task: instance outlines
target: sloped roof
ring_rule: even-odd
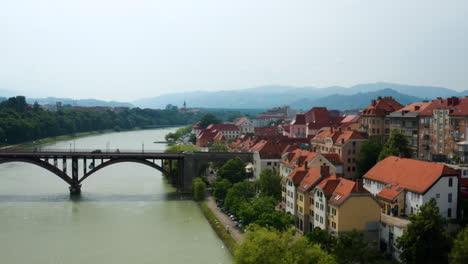
[[[197,139],[214,139],[218,132],[217,130],[209,129],[203,129],[197,137]]]
[[[333,142],[333,144],[338,145],[344,144],[350,140],[366,139],[362,134],[357,131],[351,130],[346,130],[330,128],[321,132],[315,136],[312,140],[312,142],[317,142],[322,143],[324,142],[326,138],[331,138]]]
[[[441,176],[448,175],[457,175],[457,171],[454,169],[442,164],[404,158],[400,158],[395,156],[391,156],[379,162],[364,175],[364,178],[388,184],[397,185],[417,193],[425,193]]]
[[[343,178],[338,178],[339,182],[329,199],[329,202],[336,205],[340,205],[352,194],[365,194],[372,195],[362,186],[362,181],[358,182],[357,182]]]
[[[306,121],[305,116],[304,114],[297,114],[295,118],[291,123],[291,125],[306,125]]]
[[[396,111],[397,112],[406,112],[419,113],[425,110],[425,108],[429,106],[432,103],[428,102],[416,102],[411,104],[410,104]]]
[[[388,184],[376,195],[380,198],[390,201],[392,201],[397,198],[398,195],[404,191],[404,188],[399,185]]]
[[[306,191],[307,191],[316,186],[321,177],[321,171],[320,169],[311,167],[310,169],[309,167],[306,175],[302,180],[299,186],[298,185],[298,190],[303,192]]]
[[[449,98],[441,99],[436,99],[431,102],[430,103],[424,110],[420,112],[420,115],[433,115],[433,110],[436,109],[449,109],[451,110],[449,114],[451,116],[464,116],[468,115],[468,98],[464,97],[462,98],[453,97]]]
[[[295,186],[299,185],[305,176],[306,175],[306,171],[304,167],[300,167],[295,169],[288,175],[288,178],[292,179]]]
[[[394,112],[404,107],[404,106],[391,97],[378,97],[380,98],[376,100],[372,100],[372,101],[371,105],[370,105],[364,109],[361,115],[366,116],[384,116],[392,112]]]

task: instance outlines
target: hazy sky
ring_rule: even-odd
[[[442,86],[458,90],[468,89],[468,0],[462,0],[287,0],[237,0],[233,1],[213,0],[74,0],[2,0],[0,6],[0,88],[17,91],[29,96],[47,96],[110,99],[125,101],[167,93],[185,91],[238,89],[270,84],[309,86],[353,85],[360,83],[381,81]]]

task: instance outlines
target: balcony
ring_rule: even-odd
[[[426,140],[430,139],[430,136],[427,134],[423,134],[423,139]]]

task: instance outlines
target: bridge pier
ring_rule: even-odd
[[[80,195],[81,193],[81,184],[77,183],[78,184],[74,184],[69,187],[70,193],[70,195]]]
[[[81,184],[79,183],[78,168],[78,159],[77,157],[73,157],[72,160],[72,182],[69,189],[70,189],[70,194],[73,195],[79,195],[81,192]]]

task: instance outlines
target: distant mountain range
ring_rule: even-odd
[[[68,98],[62,98],[49,97],[45,98],[27,98],[27,102],[31,104],[35,103],[33,102],[37,102],[40,104],[56,104],[56,102],[60,102],[63,104],[68,104],[73,106],[92,107],[96,106],[113,107],[129,107],[131,108],[135,106],[130,103],[111,101],[107,101],[92,99],[78,99],[76,100]]]
[[[140,99],[131,103],[124,102],[106,101],[91,99],[81,99],[77,100],[66,98],[28,98],[28,103],[54,104],[58,101],[75,106],[82,106],[89,107],[93,106],[157,108],[165,108],[169,103],[181,107],[185,99],[189,108],[211,108],[234,109],[265,109],[278,106],[288,105],[296,109],[308,109],[314,106],[325,106],[331,109],[345,110],[366,107],[371,101],[379,96],[391,96],[401,103],[406,104],[418,101],[429,100],[439,97],[463,96],[468,95],[467,90],[461,92],[441,87],[408,85],[380,82],[378,83],[360,84],[349,87],[334,86],[325,88],[273,85],[237,90],[213,91],[200,91],[165,94],[157,97]],[[0,89],[0,99],[15,95],[11,91]]]
[[[189,107],[222,108],[269,108],[277,106],[288,105],[300,109],[307,109],[314,106],[325,106],[332,109],[342,110],[365,107],[369,104],[371,100],[379,96],[392,96],[397,99],[400,103],[405,104],[423,100],[431,100],[437,97],[461,96],[468,95],[468,91],[460,92],[446,88],[440,87],[407,85],[378,82],[380,83],[361,84],[350,87],[344,87],[336,86],[324,88],[283,86],[277,85],[264,86],[253,88],[237,90],[221,91],[200,91],[181,93],[175,93],[167,94],[152,98],[147,98],[135,101],[133,104],[140,107],[153,108],[163,108],[168,104],[182,106],[184,99]]]

